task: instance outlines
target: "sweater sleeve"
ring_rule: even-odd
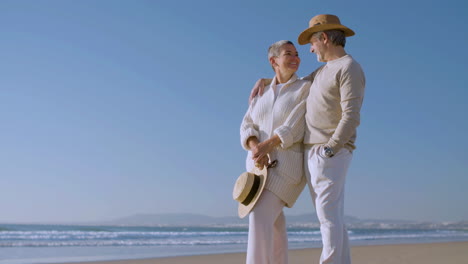
[[[365,76],[359,64],[352,64],[351,66],[343,71],[339,77],[340,85],[340,95],[341,97],[340,102],[342,110],[342,116],[334,133],[328,142],[327,145],[331,147],[336,154],[350,139],[355,133],[360,123],[360,111],[364,97],[365,81]]]
[[[299,102],[290,113],[288,117],[285,122],[274,130],[274,133],[281,139],[281,143],[280,147],[284,149],[288,148],[295,143],[303,140],[305,128],[305,120],[306,104],[306,100],[310,90],[311,82],[308,81],[304,83],[301,89],[301,93]]]
[[[258,125],[254,124],[251,114],[252,114],[252,109],[256,102],[255,98],[250,105],[244,117],[240,127],[240,138],[242,147],[246,150],[250,150],[249,146],[247,145],[247,141],[250,137],[255,136],[258,140],[259,138],[259,130]]]

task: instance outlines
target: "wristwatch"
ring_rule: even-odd
[[[334,156],[334,152],[333,152],[332,148],[326,145],[324,147],[324,153],[326,157],[330,158]]]

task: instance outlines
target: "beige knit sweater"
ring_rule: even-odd
[[[282,141],[282,145],[270,153],[270,159],[279,161],[277,166],[268,170],[268,175],[265,189],[269,190],[279,197],[288,207],[292,207],[305,186],[306,180],[304,175],[303,160],[303,140],[305,125],[305,101],[310,89],[311,82],[298,79],[297,75],[294,75],[288,82],[284,84],[275,101],[274,88],[277,82],[275,77],[270,86],[266,87],[264,95],[255,97],[251,103],[245,115],[241,125],[240,132],[241,143],[244,149],[249,150],[247,143],[247,139],[252,136],[257,137],[260,142],[265,141],[276,133]],[[247,171],[251,171],[254,166],[250,150],[245,161]]]
[[[306,121],[307,127],[304,139],[304,144],[326,144],[332,148],[335,154],[342,148],[345,147],[351,151],[355,150],[356,129],[360,123],[360,111],[364,97],[365,83],[365,77],[361,67],[350,55],[346,55],[338,59],[330,61],[310,75],[303,79],[308,80],[314,77],[306,105],[307,110],[306,115]]]

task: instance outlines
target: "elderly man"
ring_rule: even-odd
[[[326,63],[304,79],[313,81],[306,103],[306,128],[304,140],[305,148],[304,154],[306,175],[310,191],[320,224],[323,246],[320,263],[347,264],[351,263],[347,232],[344,221],[344,200],[345,180],[348,168],[352,159],[352,153],[355,148],[356,129],[360,123],[360,111],[363,100],[365,87],[365,77],[361,67],[345,50],[346,37],[354,36],[354,32],[346,26],[342,25],[338,17],[333,15],[317,15],[310,20],[309,27],[299,35],[298,40],[300,45],[311,43],[310,51],[316,54],[318,61]],[[251,93],[251,99],[258,94],[261,96],[263,92],[264,80],[259,80]],[[252,153],[254,158],[263,157],[264,153]]]

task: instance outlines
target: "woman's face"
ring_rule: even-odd
[[[280,53],[278,57],[275,57],[275,64],[274,68],[284,74],[291,74],[295,73],[298,69],[300,64],[300,59],[298,55],[298,53],[294,45],[290,44],[284,44],[280,49]]]

